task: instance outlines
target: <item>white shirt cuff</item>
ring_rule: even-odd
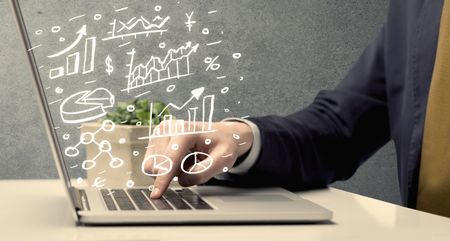
[[[253,139],[252,146],[246,158],[239,164],[228,171],[229,173],[241,175],[246,174],[255,163],[257,160],[259,156],[261,149],[261,140],[259,128],[252,122],[248,120],[240,118],[227,118],[221,121],[235,121],[242,122],[248,125],[251,129],[253,133]]]

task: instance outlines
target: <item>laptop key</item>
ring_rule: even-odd
[[[178,191],[178,194],[188,203],[193,207],[196,209],[205,210],[209,210],[213,209],[210,205],[205,202],[201,197],[192,191],[188,189],[183,189],[180,191]]]
[[[140,210],[154,210],[154,208],[150,203],[148,200],[140,190],[136,189],[128,189],[127,191],[128,193],[131,197]]]
[[[165,200],[163,199],[150,199],[153,205],[159,210],[173,210],[172,206]]]
[[[170,189],[168,189],[164,195],[163,197],[168,201],[177,209],[181,210],[185,210],[192,209],[179,195],[172,190]]]
[[[102,189],[101,191],[102,197],[108,210],[113,211],[117,210],[117,208],[110,194],[109,190],[105,189]]]
[[[160,199],[150,199],[151,203],[154,205],[157,210],[173,210],[172,206],[164,199],[162,198]],[[150,198],[150,191],[147,189],[139,189],[139,190]]]
[[[113,197],[120,209],[121,210],[136,210],[133,204],[124,190],[118,189],[115,189],[111,190],[113,193]]]

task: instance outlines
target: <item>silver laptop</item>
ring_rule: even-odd
[[[95,42],[103,41],[109,43],[116,40],[114,51],[127,48],[123,55],[133,58],[136,51],[128,45],[141,37],[145,39],[156,33],[158,39],[165,30],[161,28],[169,18],[162,13],[163,6],[157,5],[151,7],[152,11],[159,15],[151,19],[145,16],[139,18],[123,15],[128,6],[113,6],[110,14],[105,13],[107,6],[101,1],[102,9],[88,14],[90,9],[72,16],[63,16],[57,13],[58,20],[66,18],[65,24],[74,24],[78,21],[84,21],[89,17],[91,22],[103,22],[114,28],[103,37],[90,37],[89,32],[91,28],[82,22],[80,30],[72,32],[72,36],[62,37],[64,27],[57,22],[52,26],[40,26],[39,20],[29,16],[24,17],[25,13],[50,14],[44,11],[27,6],[19,0],[10,0],[32,72],[38,96],[39,105],[58,172],[68,196],[69,203],[76,221],[82,224],[158,224],[221,223],[274,223],[319,222],[331,220],[332,212],[309,201],[303,199],[298,195],[280,188],[245,189],[216,186],[198,186],[190,188],[172,186],[161,199],[149,199],[151,186],[134,184],[132,179],[128,180],[127,185],[104,185],[107,180],[99,177],[111,169],[93,173],[100,176],[92,176],[96,156],[87,158],[91,151],[88,144],[85,150],[80,150],[84,144],[96,142],[93,137],[89,142],[80,132],[88,121],[97,121],[106,114],[104,108],[113,106],[114,97],[108,96],[112,91],[101,88],[91,88],[100,77],[93,74],[97,60],[94,60]],[[182,60],[198,49],[194,43],[189,42],[179,48],[186,52],[176,60],[176,81],[191,74],[188,69],[182,69]],[[145,78],[141,78],[141,82],[129,82],[125,89],[119,90],[128,94],[136,89],[145,90]],[[100,150],[113,161],[128,162],[109,153],[111,146],[109,142],[100,141]],[[113,71],[112,59],[109,55],[103,60],[103,74],[111,75]],[[206,58],[205,62],[210,71],[215,70],[220,67],[214,58]],[[52,44],[37,41],[43,36],[57,35],[57,42]],[[62,86],[75,81],[81,83],[83,89],[89,87],[96,91],[76,91],[77,86]],[[71,101],[86,109],[82,110],[64,109],[63,104]],[[203,116],[206,108],[214,96],[203,97]],[[60,4],[64,1],[42,1],[42,5]],[[54,66],[58,57],[65,61],[62,66]],[[119,32],[114,27],[119,21],[124,27]],[[144,26],[143,31],[126,32],[140,26]],[[191,32],[193,21],[186,23],[187,31]],[[109,177],[114,182],[114,175],[120,180],[120,172]],[[46,45],[53,53],[42,51]],[[77,1],[68,1],[67,8],[74,8],[69,5]],[[174,85],[169,85],[167,91],[175,89]],[[61,13],[67,14],[71,11],[62,9]],[[233,58],[238,59],[241,54],[234,54]],[[170,73],[167,73],[166,81],[170,81]],[[133,151],[133,156],[138,156],[137,151]],[[76,44],[81,46],[77,53]],[[217,40],[208,46],[218,44]],[[159,49],[165,47],[160,42]],[[128,74],[128,81],[130,77],[135,72]],[[208,30],[202,29],[203,35]],[[192,15],[186,14],[188,20]],[[175,54],[178,49],[172,49]],[[193,108],[188,111],[198,110]],[[123,14],[117,16],[111,14]],[[212,11],[207,14],[216,13]]]

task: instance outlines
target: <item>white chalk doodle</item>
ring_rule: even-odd
[[[91,91],[87,90],[78,92],[70,96],[63,101],[60,106],[60,115],[64,123],[76,124],[85,122],[95,120],[102,117],[106,115],[106,108],[114,107],[113,106],[115,102],[115,98],[110,91],[104,88],[98,88]]]
[[[146,18],[142,16],[138,17],[140,18],[134,17],[130,19],[123,21],[115,19],[110,23],[112,29],[108,32],[109,36],[101,39],[105,41],[116,39],[120,39],[122,40],[128,37],[132,37],[137,38],[137,36],[144,35],[147,37],[151,34],[158,33],[161,35],[168,30],[164,29],[164,25],[170,20],[170,16],[163,18],[158,16],[154,18],[150,21]]]
[[[135,65],[134,61],[136,52],[134,48],[129,52],[127,53],[130,57],[130,63],[126,65],[129,69],[129,74],[125,77],[128,79],[127,88],[121,91],[125,91],[130,92],[130,90],[156,83],[172,79],[179,79],[191,75],[190,68],[190,56],[197,51],[199,44],[192,45],[192,42],[187,42],[186,44],[176,49],[172,49],[168,50],[164,58],[162,58],[155,56],[151,56],[147,63]]]
[[[184,173],[189,174],[198,174],[202,173],[206,171],[211,167],[213,163],[213,159],[209,154],[202,152],[194,152],[185,156],[181,163],[181,169]],[[191,166],[187,166],[186,164],[188,160],[192,160],[191,159],[193,160],[193,164]]]
[[[185,14],[187,18],[187,21],[185,22],[186,26],[187,27],[189,32],[191,32],[193,25],[194,24],[197,22],[192,20],[192,19],[194,12],[189,13],[191,14],[187,14],[187,13]]]

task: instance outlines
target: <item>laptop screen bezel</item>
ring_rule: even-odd
[[[69,199],[72,211],[71,211],[75,219],[78,220],[78,216],[76,212],[76,208],[75,201],[69,190],[73,189],[67,168],[65,164],[54,126],[47,100],[45,94],[40,75],[36,62],[34,54],[31,48],[31,44],[21,10],[19,0],[10,0],[10,3],[13,13],[25,51],[27,55],[27,58],[32,75],[35,88],[37,95],[39,109],[43,119],[46,132],[50,145],[53,158],[55,162],[58,174],[65,186],[65,191]]]

